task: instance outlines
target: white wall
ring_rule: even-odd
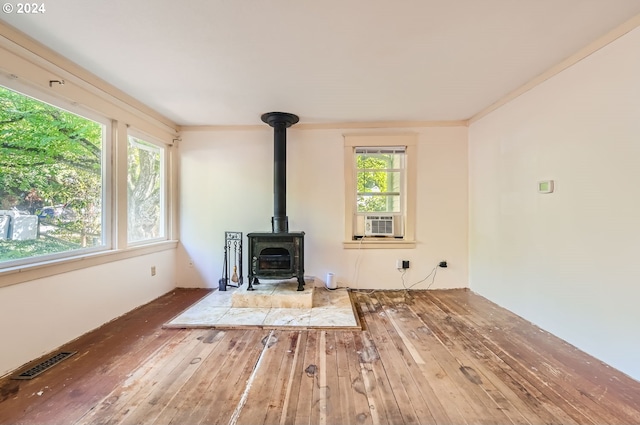
[[[294,125],[287,133],[287,211],[290,231],[305,230],[305,274],[324,279],[328,271],[335,273],[339,285],[355,288],[402,289],[401,275],[395,268],[395,259],[411,260],[411,266],[405,276],[406,284],[412,284],[427,276],[440,260],[447,260],[451,266],[447,269],[439,269],[432,288],[467,287],[467,228],[468,224],[467,127],[437,127],[389,130],[384,131],[411,131],[419,133],[418,158],[418,191],[416,237],[418,243],[416,249],[344,249],[344,187],[343,134],[349,130],[297,130]],[[222,274],[224,231],[240,231],[246,234],[255,231],[270,231],[273,212],[273,131],[266,124],[264,130],[228,131],[184,131],[180,145],[181,171],[180,193],[181,241],[178,266],[179,286],[217,287]],[[414,288],[423,290],[431,283],[430,279]]]
[[[152,254],[110,263],[0,288],[0,334],[2,338],[2,348],[0,352],[0,372],[1,376],[109,321],[172,290],[175,286],[175,248]],[[156,266],[156,276],[151,277],[150,266]]]
[[[640,28],[609,45],[471,125],[469,131],[470,191],[470,285],[472,289],[639,380],[640,336],[637,327],[640,322],[640,260],[640,145]],[[555,179],[556,193],[543,195],[537,193],[537,180]]]

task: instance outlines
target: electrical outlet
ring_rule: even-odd
[[[403,269],[408,269],[409,267],[409,260],[396,260],[396,268],[400,270]]]
[[[151,266],[151,276],[155,276],[156,274],[156,266]]]

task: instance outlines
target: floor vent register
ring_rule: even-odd
[[[28,380],[33,378],[39,375],[45,371],[49,369],[63,360],[77,353],[78,352],[60,352],[47,359],[25,371],[18,374],[12,377],[12,379]]]

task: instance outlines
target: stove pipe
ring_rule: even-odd
[[[272,233],[288,233],[288,218],[286,214],[286,128],[299,122],[299,117],[293,114],[280,112],[265,113],[261,117],[262,121],[274,128],[274,215],[272,218]]]

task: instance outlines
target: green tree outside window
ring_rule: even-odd
[[[38,216],[38,237],[34,240],[21,241],[0,239],[0,261],[29,257],[94,246],[102,244],[102,145],[105,127],[101,124],[0,86],[0,210],[9,211],[14,214]]]
[[[404,156],[404,150],[399,150],[356,148],[357,187],[356,200],[358,213],[369,212],[400,212],[401,210],[402,172]]]

